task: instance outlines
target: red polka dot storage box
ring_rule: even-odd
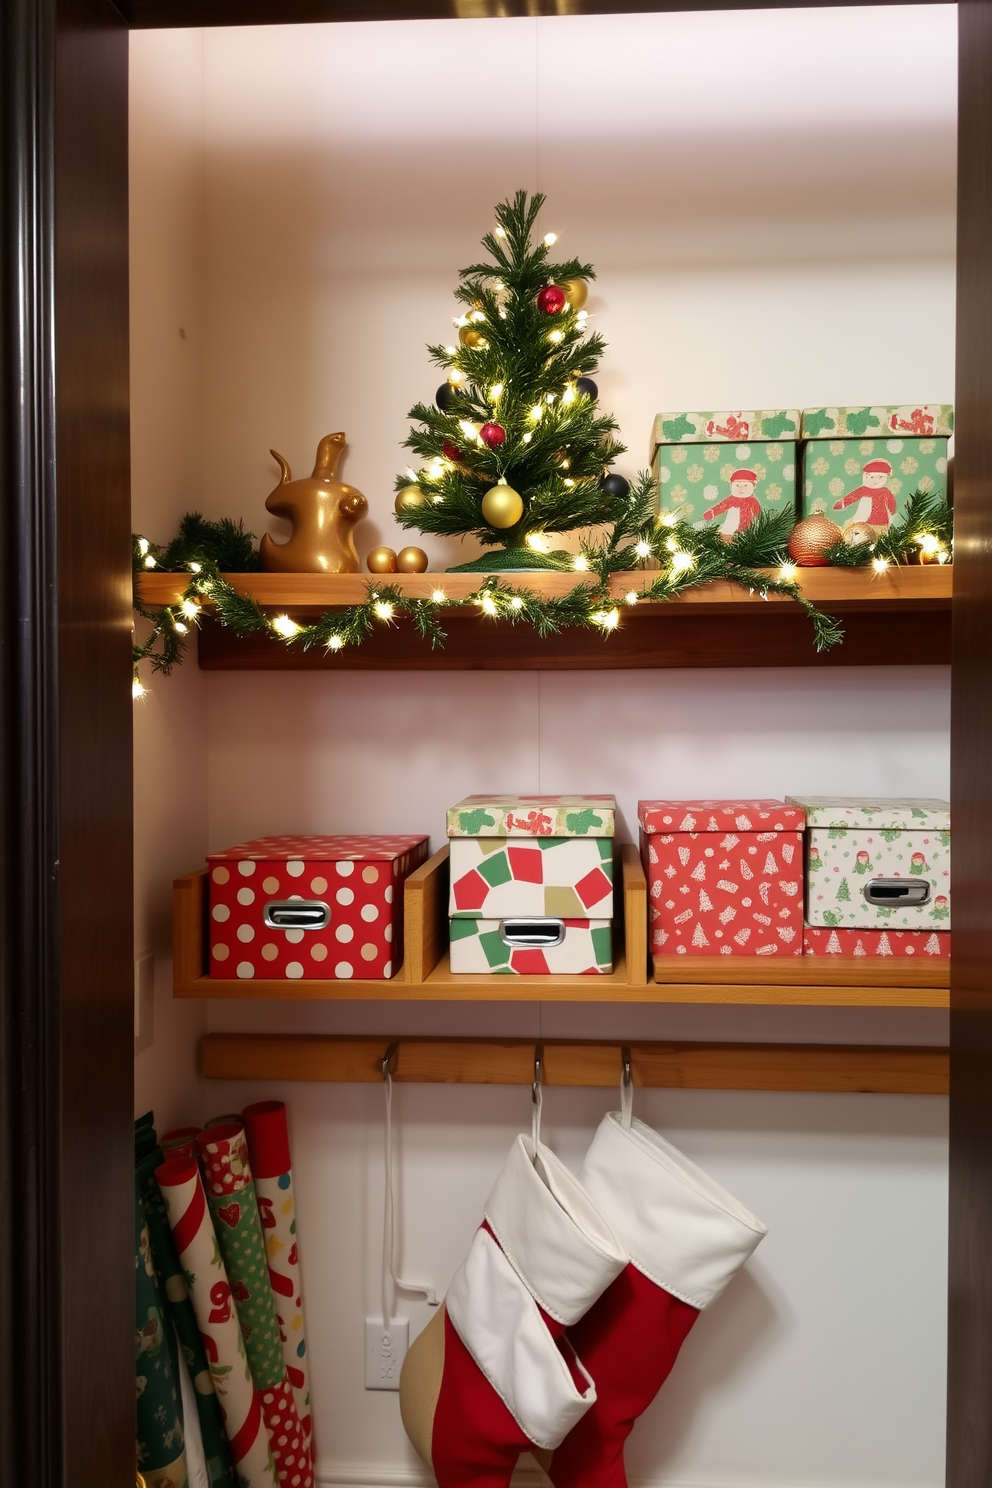
[[[425,835],[348,835],[263,837],[208,856],[210,976],[217,978],[263,979],[380,980],[392,978],[402,962],[403,926],[403,881],[428,857],[429,841]]]
[[[449,935],[452,973],[528,975],[606,973],[612,971],[613,871],[615,801],[612,796],[511,796],[479,795],[466,798],[447,812],[450,859]]]
[[[803,810],[777,800],[645,800],[638,803],[642,856],[648,881],[651,949],[654,956],[800,956],[803,949]]]

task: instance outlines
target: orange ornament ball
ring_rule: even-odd
[[[413,545],[400,550],[395,559],[395,568],[398,573],[422,573],[428,571],[428,556],[425,551]]]
[[[801,520],[793,529],[788,541],[788,552],[793,561],[800,566],[826,566],[828,562],[826,554],[831,547],[842,539],[842,529],[822,515],[818,514]]]
[[[366,561],[367,568],[370,572],[380,574],[397,572],[397,553],[387,546],[381,546],[373,549],[368,555]]]

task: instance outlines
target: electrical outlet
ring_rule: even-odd
[[[386,1326],[381,1318],[367,1318],[365,1322],[365,1389],[370,1390],[398,1390],[401,1367],[409,1346],[409,1319],[390,1319]]]
[[[154,1040],[154,952],[148,951],[135,958],[134,969],[134,1054],[139,1053],[151,1046]]]

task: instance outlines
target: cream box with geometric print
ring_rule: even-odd
[[[949,930],[951,926],[950,845],[950,813],[947,801],[923,798],[810,797],[786,799],[806,812],[806,921],[813,926],[906,930]]]

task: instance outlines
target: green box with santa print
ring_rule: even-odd
[[[852,798],[811,796],[786,798],[790,803],[803,809],[806,816],[806,921],[811,927],[946,931],[951,928],[950,813],[947,801],[925,798]]]
[[[748,526],[761,511],[795,513],[797,488],[796,467],[800,417],[799,410],[776,410],[661,413],[654,420],[651,450],[660,516],[676,515],[698,529],[715,528],[726,541]]]
[[[947,496],[948,440],[953,430],[952,405],[914,405],[806,409],[802,416],[802,466],[801,517],[824,514],[848,535],[855,526],[882,532],[904,517],[909,497],[916,491]]]

